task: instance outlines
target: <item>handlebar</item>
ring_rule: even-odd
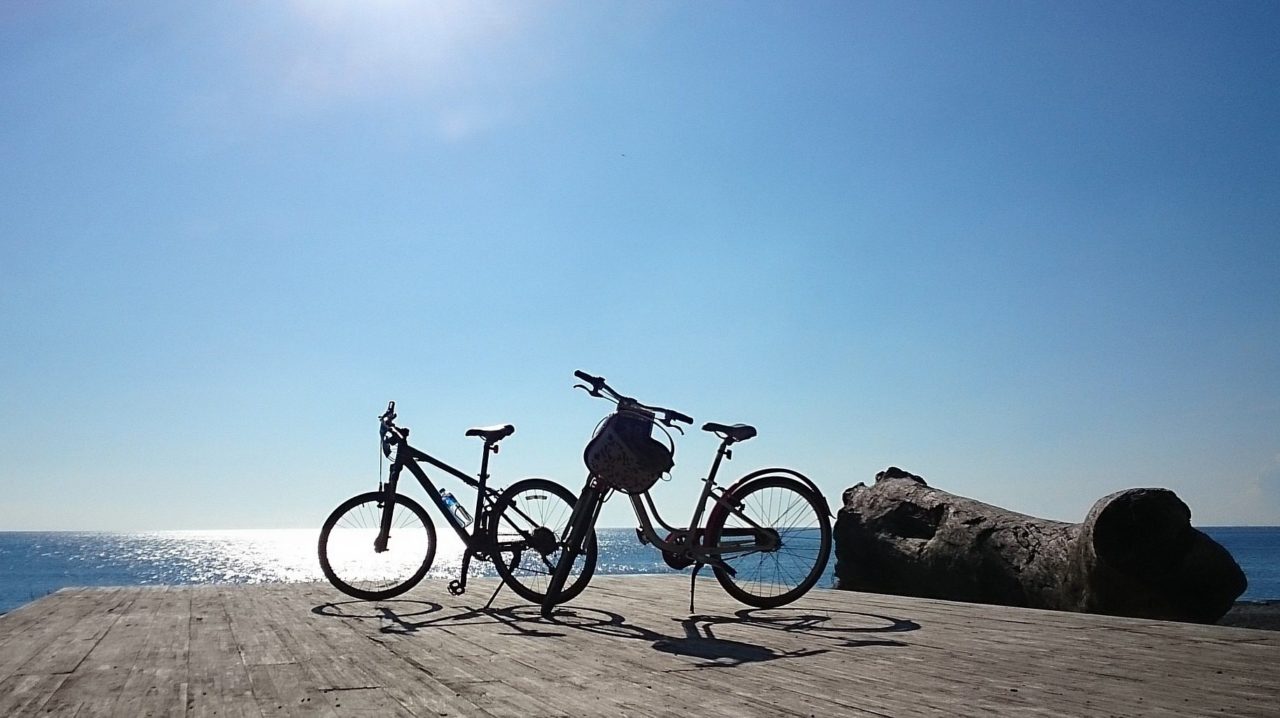
[[[390,457],[392,446],[406,441],[410,430],[406,427],[400,427],[395,424],[395,419],[397,415],[395,411],[395,400],[389,402],[386,411],[379,416],[381,447],[384,455]]]
[[[578,369],[573,376],[587,383],[591,386],[575,385],[591,395],[600,398],[609,398],[623,408],[630,407],[643,409],[662,416],[658,419],[668,426],[674,426],[674,422],[682,422],[689,425],[693,424],[692,418],[678,411],[657,406],[645,405],[630,397],[623,396],[607,384],[604,378],[591,375]]]
[[[667,410],[667,413],[672,421],[679,421],[691,425],[693,424],[693,419],[685,414],[671,410]]]
[[[596,377],[579,370],[574,371],[574,376],[595,386],[601,385],[605,385],[605,379],[601,377]]]

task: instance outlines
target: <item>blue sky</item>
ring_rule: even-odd
[[[1034,515],[1078,522],[1101,495],[1136,485],[1175,489],[1201,524],[1280,524],[1280,7],[1273,3],[641,3],[335,2],[266,3],[5,3],[0,13],[0,529],[158,529],[316,526],[342,498],[377,485],[376,415],[393,398],[422,448],[469,470],[480,460],[466,427],[512,421],[518,428],[493,465],[497,483],[543,474],[576,488],[583,479],[580,450],[607,406],[570,389],[574,368],[606,376],[621,390],[709,421],[754,423],[760,436],[736,451],[727,476],[781,464],[809,473],[830,498],[892,464],[924,475],[934,486]],[[716,442],[697,430],[679,441],[675,479],[656,492],[668,522],[685,521]],[[604,525],[630,526],[629,507],[619,499],[606,506]]]

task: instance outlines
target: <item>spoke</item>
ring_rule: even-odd
[[[781,596],[812,580],[823,545],[822,524],[818,508],[807,493],[785,485],[765,485],[749,491],[743,499],[741,509],[728,515],[725,528],[750,529],[753,525],[775,531],[779,542],[778,547],[770,551],[750,550],[723,557],[738,573],[730,580],[748,594],[766,598]]]

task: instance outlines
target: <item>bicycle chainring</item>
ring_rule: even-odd
[[[663,549],[662,553],[664,561],[668,566],[676,570],[682,570],[692,565],[693,560],[678,553]],[[673,542],[679,545],[683,545],[687,543],[687,534],[678,536],[674,533],[670,533],[665,539],[666,542]]]

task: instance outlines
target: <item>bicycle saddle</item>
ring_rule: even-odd
[[[514,433],[515,427],[509,423],[501,426],[479,427],[469,429],[464,433],[468,437],[480,437],[484,439],[486,443],[494,443]]]
[[[705,431],[721,434],[725,436],[734,442],[738,442],[747,440],[757,435],[757,430],[752,426],[744,424],[725,425],[712,422],[708,422],[701,428]]]

